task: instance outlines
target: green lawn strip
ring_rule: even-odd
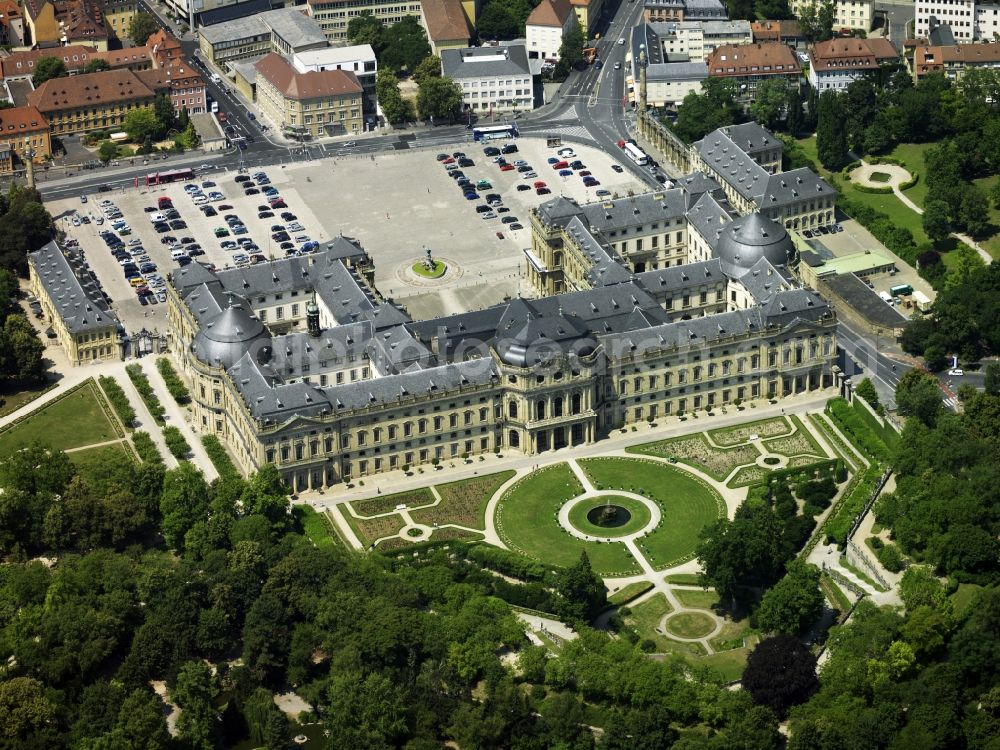
[[[351,502],[347,505],[362,517],[369,517],[392,511],[399,505],[406,505],[409,509],[434,503],[435,498],[428,488],[423,487],[416,489],[388,495],[383,495]],[[351,517],[350,513],[345,511],[344,516]]]
[[[671,574],[664,577],[665,582],[672,584],[691,585],[700,585],[700,578],[699,574],[689,573],[680,573],[676,574]]]
[[[715,620],[706,614],[694,612],[682,612],[667,619],[665,627],[669,634],[682,638],[702,638],[711,633],[715,628]]]
[[[976,584],[962,583],[950,597],[952,602],[955,616],[962,617],[972,604],[978,592],[983,591],[983,586]]]
[[[424,278],[435,279],[439,278],[444,275],[447,270],[447,264],[439,260],[433,260],[434,268],[430,269],[425,266],[424,261],[417,262],[411,266],[411,270],[416,274]]]
[[[813,424],[824,436],[833,449],[835,453],[845,460],[851,471],[855,470],[863,464],[857,452],[844,441],[830,426],[828,422],[824,419],[822,415],[815,414],[807,415]]]
[[[614,594],[608,597],[609,603],[616,606],[620,606],[625,605],[647,592],[653,588],[653,584],[648,581],[640,581],[629,584]]]
[[[343,516],[365,547],[369,546],[378,539],[396,534],[404,527],[405,523],[402,517],[397,513],[370,519],[356,518],[344,510]]]
[[[924,161],[924,154],[928,148],[935,144],[921,144],[905,143],[897,145],[889,155],[891,157],[900,161],[912,177],[919,177],[916,185],[904,191],[905,195],[919,206],[923,207],[928,190],[926,168]]]
[[[506,545],[515,551],[537,560],[559,566],[568,567],[578,562],[582,551],[586,551],[594,570],[603,575],[626,575],[639,571],[638,565],[622,543],[606,543],[586,542],[572,536],[560,527],[557,520],[558,509],[568,500],[582,493],[583,489],[568,465],[561,463],[532,472],[505,492],[496,509],[496,529]]]
[[[722,447],[729,447],[745,443],[753,433],[763,439],[776,437],[791,434],[791,428],[783,417],[771,417],[728,427],[714,429],[707,432],[714,443]]]
[[[431,535],[431,541],[435,542],[457,540],[469,541],[482,539],[482,534],[477,532],[459,528],[452,527],[436,528]]]
[[[883,172],[878,171],[874,171],[869,174],[869,180],[873,182],[880,183],[887,183],[893,178],[890,174]]]
[[[631,535],[648,526],[651,519],[651,513],[648,507],[638,500],[608,493],[601,496],[587,499],[574,504],[569,514],[569,523],[580,532],[599,537],[612,538]],[[609,504],[618,506],[629,512],[631,516],[627,523],[617,527],[603,527],[591,522],[588,517],[592,510],[604,507]]]
[[[701,530],[725,513],[725,506],[721,496],[704,481],[680,469],[657,462],[640,459],[620,458],[580,459],[579,464],[597,488],[630,491],[648,497],[659,505],[662,515],[660,524],[654,530],[637,541],[652,566],[656,569],[671,567],[693,557],[698,544]]]
[[[719,602],[719,598],[714,589],[703,590],[701,589],[684,589],[674,588],[673,591],[678,600],[685,606],[690,608],[712,610]]]
[[[485,529],[485,515],[486,507],[490,499],[500,486],[515,475],[515,471],[504,471],[496,473],[440,485],[435,488],[441,496],[441,502],[434,506],[412,511],[411,515],[415,522],[431,526],[435,523],[442,524],[451,523],[476,529]]]
[[[851,604],[850,600],[834,579],[824,573],[820,579],[820,587],[831,606],[840,612],[845,613],[850,610]]]
[[[697,468],[718,481],[724,481],[736,467],[754,462],[759,454],[751,445],[740,445],[725,449],[717,448],[711,445],[703,432],[661,441],[657,441],[627,448],[628,453],[661,457]]]
[[[863,421],[866,422],[871,430],[876,433],[889,448],[895,448],[899,441],[900,433],[888,422],[880,423],[877,417],[861,403],[861,398],[855,398],[852,402],[852,406]]]
[[[292,510],[293,514],[300,522],[306,535],[315,546],[322,549],[338,547],[341,539],[336,534],[330,521],[326,514],[319,513],[309,506],[305,505],[295,505]]]
[[[741,679],[746,665],[746,660],[752,648],[747,647],[729,650],[702,657],[697,663],[708,666],[715,670],[725,682],[734,682]]]
[[[104,462],[109,456],[117,460],[126,459],[130,461],[134,460],[133,456],[126,448],[124,443],[120,443],[75,451],[68,455],[80,475],[86,477],[88,473],[96,468],[103,468]]]
[[[108,441],[122,436],[120,429],[109,413],[109,408],[105,405],[94,381],[88,380],[37,410],[10,424],[0,431],[0,455],[4,455],[36,442],[55,450],[65,450]]]
[[[877,591],[883,592],[888,590],[873,579],[864,571],[850,563],[845,554],[840,556],[839,562],[841,566],[848,570],[860,579]]]
[[[21,388],[21,383],[7,383],[0,390],[0,417],[8,415],[30,403],[52,389],[57,387],[58,383],[41,383],[33,387]]]

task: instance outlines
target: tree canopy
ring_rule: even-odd
[[[379,58],[380,63],[395,72],[405,69],[412,74],[431,52],[425,31],[416,16],[406,16],[401,20],[385,29],[381,36],[382,52]]]
[[[32,81],[33,85],[37,88],[50,79],[68,76],[68,71],[65,64],[62,59],[57,57],[43,56],[35,63]]]
[[[149,13],[141,12],[134,15],[129,21],[127,34],[136,46],[141,46],[146,44],[149,37],[158,31],[160,27],[158,22],[154,16]]]

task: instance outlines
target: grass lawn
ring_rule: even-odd
[[[582,532],[590,535],[611,538],[631,535],[644,528],[651,522],[651,512],[647,506],[635,499],[609,494],[604,495],[577,502],[569,512],[569,520],[573,527]],[[589,517],[592,511],[602,508],[609,504],[620,507],[630,514],[630,519],[620,526],[612,527],[603,527],[590,521]]]
[[[719,602],[719,598],[714,589],[703,590],[685,589],[674,589],[674,593],[678,600],[687,607],[701,609],[712,610]]]
[[[912,176],[919,175],[919,179],[916,185],[904,192],[907,197],[922,208],[927,194],[926,171],[924,160],[924,152],[935,144],[929,143],[925,144],[899,144],[888,156],[899,160]]]
[[[359,515],[369,517],[392,511],[399,505],[405,505],[409,508],[428,505],[436,500],[428,488],[419,488],[419,489],[354,501],[347,504]],[[350,513],[346,510],[344,515],[349,517]]]
[[[403,518],[397,513],[370,519],[364,519],[356,518],[345,510],[343,514],[349,524],[361,541],[366,547],[380,538],[397,534],[405,524]]]
[[[891,175],[884,172],[875,171],[869,175],[869,179],[873,182],[884,183],[888,183],[892,179]]]
[[[433,260],[434,268],[430,270],[423,261],[414,264],[411,268],[414,273],[422,277],[430,279],[437,279],[444,275],[447,270],[447,264],[439,260]]]
[[[639,581],[626,586],[614,594],[608,597],[609,603],[619,606],[624,605],[640,596],[648,591],[652,588],[652,583],[645,581]]]
[[[557,520],[557,512],[565,502],[583,492],[582,488],[569,466],[563,463],[535,471],[507,490],[496,509],[496,528],[506,544],[512,549],[536,560],[560,566],[571,566],[579,560],[581,552],[585,550],[595,571],[603,575],[621,575],[636,572],[639,566],[622,543],[588,543],[572,536],[560,527]]]
[[[664,578],[665,582],[673,584],[690,585],[700,585],[700,577],[698,574],[688,573],[679,573],[665,576]]]
[[[22,389],[12,384],[5,388],[0,388],[0,417],[10,414],[26,405],[46,392],[54,384],[48,383],[40,383],[36,387],[24,389]]]
[[[616,489],[632,491],[650,498],[660,506],[662,514],[661,522],[656,529],[637,541],[653,568],[660,569],[673,566],[694,556],[701,530],[724,514],[724,504],[717,492],[700,479],[683,470],[648,460],[619,458],[596,458],[578,461],[580,465],[594,484],[605,489]]]
[[[313,508],[303,505],[293,506],[293,513],[301,522],[305,535],[318,547],[322,549],[332,548],[338,546],[340,540],[333,529],[331,523],[325,514],[317,513]]]
[[[952,601],[955,615],[960,616],[964,614],[972,604],[975,597],[983,588],[981,585],[962,583],[958,588],[950,597]]]
[[[740,648],[710,655],[699,659],[698,663],[711,667],[727,682],[739,680],[742,676],[746,663],[750,648]]]
[[[81,450],[72,452],[68,455],[80,475],[85,478],[93,468],[104,466],[104,461],[110,457],[118,461],[124,460],[133,461],[132,455],[126,449],[123,443],[119,444],[109,445]]]
[[[1000,212],[990,201],[989,216],[989,223],[992,231],[990,235],[979,242],[980,246],[988,252],[995,259],[1000,258]],[[988,197],[998,180],[1000,180],[1000,176],[995,175],[985,178],[974,180],[974,183],[979,186]]]
[[[682,638],[698,638],[706,636],[715,629],[715,621],[709,615],[693,612],[683,612],[666,619],[665,628],[669,633]]]
[[[105,412],[95,383],[91,380],[76,390],[34,412],[22,421],[0,433],[0,456],[37,442],[55,450],[64,450],[107,441],[120,437]]]
[[[429,525],[451,523],[477,529],[485,529],[485,512],[487,504],[492,496],[500,486],[514,476],[515,471],[506,471],[437,486],[436,489],[441,496],[441,502],[435,506],[410,512],[415,523]]]

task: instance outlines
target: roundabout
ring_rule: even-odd
[[[440,260],[432,260],[430,265],[425,261],[419,261],[413,264],[410,270],[414,273],[423,278],[431,280],[441,278],[448,270],[448,265],[444,262]]]

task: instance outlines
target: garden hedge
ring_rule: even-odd
[[[108,400],[126,428],[130,428],[133,426],[136,416],[135,410],[129,401],[127,396],[115,378],[108,376],[99,376],[98,381]]]
[[[126,367],[126,373],[136,388],[155,422],[161,425],[165,422],[164,418],[165,410],[155,393],[147,377],[139,364],[131,364]]]
[[[168,391],[178,404],[184,405],[190,402],[190,394],[186,386],[182,380],[177,374],[169,360],[165,357],[161,357],[156,361],[156,366],[162,377],[166,385]]]

